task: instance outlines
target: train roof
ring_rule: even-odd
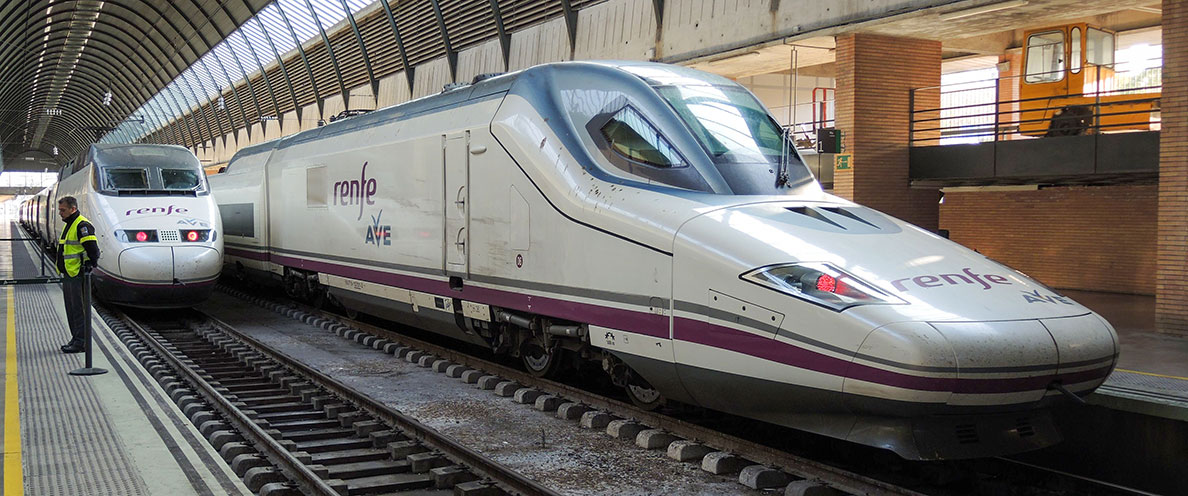
[[[573,61],[549,63],[510,73],[486,77],[474,83],[452,88],[448,87],[441,92],[324,125],[317,128],[242,148],[236,154],[232,160],[321,138],[342,134],[369,127],[378,123],[402,118],[449,107],[507,92],[518,79],[536,72],[545,72],[557,67],[578,68],[583,66],[618,69],[641,79],[649,85],[659,86],[672,84],[693,85],[736,85],[733,81],[720,76],[681,66],[641,61],[606,60],[602,61]]]
[[[172,164],[185,164],[200,168],[201,164],[195,155],[187,148],[176,145],[150,144],[92,144],[89,152],[89,156],[99,168],[110,166],[134,167],[139,166],[160,166],[162,159],[167,160]]]

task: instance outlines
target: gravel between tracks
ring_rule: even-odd
[[[579,495],[611,494],[638,495],[701,494],[707,495],[772,494],[749,490],[738,484],[735,477],[713,476],[693,464],[679,463],[667,458],[663,451],[646,451],[625,440],[613,439],[600,430],[582,430],[575,422],[562,420],[463,382],[364,347],[323,330],[303,324],[218,292],[198,309],[220,319],[263,342],[399,410],[481,452],[561,492]]]

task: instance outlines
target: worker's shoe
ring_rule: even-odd
[[[84,346],[77,344],[71,344],[62,347],[61,350],[65,353],[79,353],[84,351]]]

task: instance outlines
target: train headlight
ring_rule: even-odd
[[[184,242],[204,242],[210,240],[211,230],[182,230],[180,233]]]
[[[123,242],[156,242],[158,239],[156,230],[120,230],[116,231],[116,239]]]
[[[741,279],[838,311],[842,311],[853,306],[868,304],[904,304],[903,300],[879,290],[872,285],[828,263],[796,263],[772,265],[758,268],[740,275]]]

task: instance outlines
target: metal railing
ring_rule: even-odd
[[[1113,77],[1086,82],[1078,92],[1027,98],[1003,98],[1004,89],[1016,90],[1023,75],[913,89],[910,93],[909,142],[911,146],[940,145],[1142,130],[1159,130],[1158,116],[1161,85],[1136,86],[1134,82],[1159,81],[1158,67],[1136,71],[1139,77],[1126,77],[1127,73],[1115,73]],[[1064,70],[1049,73],[1027,74],[1026,78],[1047,74],[1061,74],[1065,80],[1070,77]],[[1081,71],[1099,74],[1099,69],[1085,66]]]
[[[1,242],[27,242],[32,244],[32,251],[38,256],[40,276],[29,278],[8,278],[0,279],[0,286],[31,284],[45,284],[58,283],[62,280],[57,274],[57,269],[53,266],[54,262],[49,261],[49,257],[45,250],[39,245],[39,239],[35,237],[13,237],[9,238],[0,238]],[[47,266],[53,271],[47,273]]]

